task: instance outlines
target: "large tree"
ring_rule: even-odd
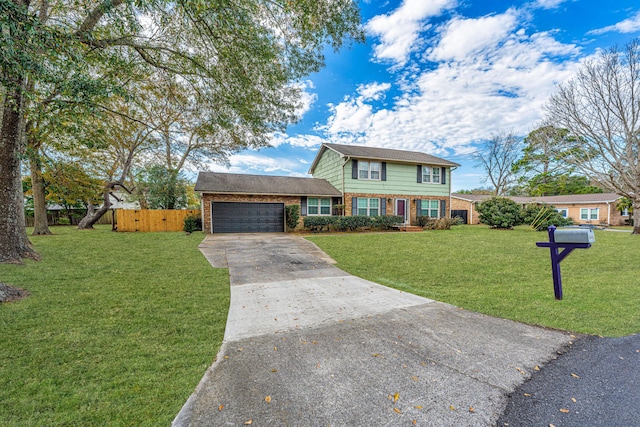
[[[599,57],[586,62],[575,76],[568,83],[560,84],[546,106],[549,122],[559,127],[567,129],[579,138],[574,141],[566,141],[563,147],[571,153],[564,159],[607,189],[629,198],[632,202],[634,213],[634,234],[640,234],[640,38],[630,42],[622,49],[615,47],[601,53]]]
[[[506,195],[511,187],[516,181],[516,177],[514,173],[514,165],[521,155],[521,148],[522,144],[521,139],[511,132],[500,131],[492,136],[485,144],[484,147],[473,155],[476,164],[484,169],[486,176],[483,181],[491,185],[495,195],[498,196]]]
[[[25,97],[30,97],[28,81],[35,87],[50,76],[56,76],[56,64],[72,63],[81,65],[97,55],[104,61],[134,61],[179,77],[203,100],[216,100],[218,126],[224,129],[242,128],[242,132],[229,132],[236,138],[257,135],[256,141],[266,141],[270,133],[281,130],[294,118],[301,88],[291,83],[321,67],[324,61],[323,52],[327,43],[337,50],[345,38],[362,39],[358,6],[354,0],[289,1],[285,0],[225,0],[213,2],[194,0],[135,2],[130,0],[74,1],[63,0],[37,3],[46,7],[32,7],[31,0],[0,0],[0,82],[5,89],[0,144],[0,262],[20,262],[22,258],[37,256],[29,244],[25,229],[20,174],[20,157],[23,147]],[[73,90],[81,103],[84,92],[82,85],[74,85]],[[38,19],[41,13],[52,17],[46,20]],[[85,73],[96,80],[99,74]]]

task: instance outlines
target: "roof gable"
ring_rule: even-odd
[[[328,149],[335,151],[343,157],[349,157],[384,161],[414,164],[424,164],[453,167],[458,167],[460,164],[430,155],[422,152],[401,150],[362,146],[327,143],[323,143],[310,168],[309,173],[313,173],[324,152]]]
[[[326,180],[315,178],[305,178],[278,176],[220,173],[212,172],[199,172],[194,191],[204,193],[237,194],[291,195],[296,196],[341,196],[341,193]]]

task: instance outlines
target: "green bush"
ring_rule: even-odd
[[[300,214],[300,205],[289,205],[285,207],[285,218],[286,224],[289,229],[295,229],[298,225]]]
[[[357,215],[355,216],[348,216],[338,217],[337,216],[338,220],[335,224],[335,228],[340,231],[356,231],[363,228],[367,227],[371,227],[373,224],[372,217],[367,216],[363,215]]]
[[[570,225],[574,222],[569,218],[564,218],[556,211],[554,206],[547,206],[543,205],[529,204],[522,211],[521,215],[523,223],[529,225],[537,231],[543,231],[547,230],[549,226],[554,225],[558,227]]]
[[[306,216],[303,221],[304,228],[313,232],[317,232],[322,231],[325,229],[328,231],[332,225],[336,222],[337,217],[329,216]]]
[[[416,218],[416,222],[418,226],[425,228],[426,228],[429,223],[434,221],[435,219],[431,217],[427,216],[417,216]]]
[[[380,230],[388,230],[392,228],[394,224],[403,223],[403,216],[387,215],[382,216],[377,216],[371,217],[372,226]]]
[[[452,226],[461,224],[461,219],[456,217],[457,218],[432,218],[427,221],[423,228],[429,230],[449,230]]]
[[[183,230],[187,233],[191,233],[195,231],[202,231],[202,221],[200,215],[196,214],[185,216]]]
[[[515,202],[510,199],[501,197],[494,197],[481,203],[477,208],[477,209],[480,214],[480,222],[484,224],[488,225],[492,228],[506,229],[510,229],[521,223],[521,207]]]

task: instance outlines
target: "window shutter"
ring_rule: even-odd
[[[416,201],[416,216],[421,216],[421,200],[419,199],[417,200]]]
[[[446,184],[446,169],[447,168],[443,167],[441,169],[441,184]]]
[[[380,198],[380,215],[382,216],[386,215],[386,198]]]
[[[441,200],[440,203],[440,216],[441,218],[445,218],[446,216],[446,202],[445,200]]]
[[[331,200],[331,213],[332,215],[336,215],[337,213],[334,207],[335,205],[340,204],[340,198],[336,197],[332,197]]]
[[[358,162],[356,159],[352,159],[352,179],[358,179]]]
[[[307,216],[307,196],[301,196],[300,200],[301,208],[300,210],[301,216]]]
[[[382,181],[386,181],[386,166],[387,166],[386,162],[382,162],[381,165],[381,179]]]
[[[422,183],[422,165],[417,165],[417,183]]]
[[[356,216],[358,211],[357,204],[358,198],[356,197],[352,197],[352,216]]]

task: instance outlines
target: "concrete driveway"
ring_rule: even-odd
[[[214,267],[229,267],[231,286],[231,303],[224,341],[216,360],[174,421],[173,426],[396,426],[400,425],[477,426],[493,425],[505,408],[508,394],[529,377],[536,367],[553,358],[571,339],[566,334],[473,313],[442,303],[398,291],[352,276],[337,268],[329,257],[313,244],[300,237],[287,234],[208,235],[199,248]]]

